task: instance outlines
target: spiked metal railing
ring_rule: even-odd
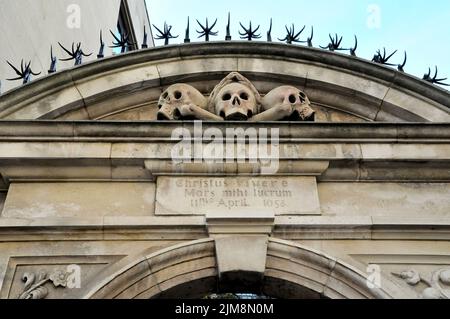
[[[64,47],[61,43],[57,42],[63,50],[70,56],[70,58],[62,59],[59,60],[62,61],[69,61],[73,60],[75,61],[74,65],[77,66],[82,64],[82,58],[91,56],[93,54],[85,54],[81,48],[81,42],[77,44],[76,48],[75,50],[75,45],[76,44],[72,43],[72,47],[70,51]]]
[[[252,28],[252,24],[250,20],[249,28],[248,29],[243,26],[241,22],[240,24],[241,28],[245,31],[243,32],[239,32],[241,39],[247,39],[248,41],[252,41],[252,39],[260,39],[261,37],[261,35],[257,33],[260,28],[260,26],[259,26],[255,29]]]
[[[336,33],[334,39],[330,33],[329,35],[330,41],[331,41],[328,45],[323,47],[321,45],[320,48],[324,49],[328,49],[328,50],[333,52],[336,51],[342,51],[347,50],[340,47],[343,39],[342,35],[339,39],[339,37]]]
[[[306,25],[298,32],[296,32],[294,23],[291,27],[285,26],[287,34],[283,39],[277,39],[291,45],[294,43],[306,43],[308,47],[313,48],[314,28],[312,25],[310,36],[304,41],[299,39],[305,29]],[[383,47],[383,51],[377,50],[376,54],[372,57],[372,62],[387,66],[396,67],[399,72],[404,72],[408,57],[405,51],[403,64],[396,64],[388,62],[397,52],[397,50],[388,55]],[[356,52],[358,48],[358,39],[355,34],[355,43],[353,47],[345,49],[341,47],[343,37],[336,34],[333,36],[329,33],[330,43],[325,46],[319,46],[320,48],[331,51],[348,51],[350,55],[356,57]],[[66,49],[62,44],[58,42],[60,46],[69,57],[59,61],[69,61],[74,60],[76,66],[82,64],[83,58],[91,56],[92,54],[85,54],[81,48],[81,43],[72,43],[71,50]],[[24,84],[30,82],[32,75],[36,76],[42,73],[34,73],[31,68],[31,61],[26,65],[22,59],[20,70],[7,61],[8,65],[15,71],[18,77],[11,79],[6,79],[10,81],[23,80]],[[130,34],[124,34],[120,33],[120,38],[110,30],[110,32],[114,40],[109,48],[121,48],[121,53],[125,53],[135,46],[136,44],[132,42]],[[210,27],[207,17],[205,25],[196,20],[202,31],[197,30],[198,38],[205,38],[205,41],[209,41],[211,36],[218,36],[218,31],[213,31],[218,21],[217,18]],[[153,25],[158,33],[154,38],[156,40],[164,40],[164,45],[168,45],[171,39],[175,39],[179,37],[172,34],[172,27],[165,22],[162,30]],[[242,23],[239,23],[243,31],[239,31],[240,38],[250,41],[261,38],[260,29],[260,25],[254,30],[252,26],[252,21],[247,29]],[[433,84],[445,86],[450,86],[450,84],[444,83],[448,78],[438,78],[438,70],[436,66],[435,74],[432,78],[431,73],[431,67],[423,77],[423,80]],[[53,46],[51,46],[50,53],[51,62],[48,72],[50,74],[57,72],[57,58],[53,51]],[[231,30],[231,14],[228,12],[225,41],[232,41]],[[100,31],[100,46],[97,58],[101,59],[105,57],[105,43],[103,39],[102,31]],[[144,49],[148,48],[148,32],[144,24],[144,34],[141,48]],[[190,43],[190,18],[188,17],[184,43]],[[267,34],[267,42],[272,42],[273,21],[271,18]]]
[[[98,59],[100,59],[104,58],[104,52],[105,44],[103,40],[102,31],[101,29],[100,31],[100,45],[99,52],[97,56]]]
[[[164,24],[164,31],[160,30],[159,28],[154,25],[153,26],[159,33],[155,39],[158,40],[165,40],[165,44],[166,46],[170,44],[169,43],[170,39],[175,39],[179,37],[180,36],[174,36],[171,34],[172,26],[167,25],[166,21]]]
[[[228,21],[226,29],[226,34],[225,41],[230,41],[232,40],[231,33],[231,20],[230,11],[228,14]]]
[[[267,42],[272,42],[272,26],[273,28],[272,21],[272,17],[270,21],[270,26],[268,31],[267,34]]]
[[[313,43],[312,41],[314,37],[314,28],[312,25],[311,29],[311,33],[310,37],[308,37],[306,41],[300,41],[300,43],[307,43],[308,47],[313,47]]]
[[[209,26],[208,19],[207,17],[206,19],[206,23],[207,24],[203,25],[197,20],[197,22],[202,30],[203,31],[197,31],[198,34],[200,34],[198,38],[200,38],[205,37],[205,41],[208,42],[210,38],[208,37],[213,36],[217,36],[218,34],[218,32],[214,32],[213,30],[216,25],[218,20],[216,19],[212,26]]]
[[[56,73],[57,69],[56,68],[57,61],[57,57],[53,55],[53,48],[51,45],[51,52],[50,56],[51,60],[50,67],[48,71],[48,74],[51,74]]]
[[[431,77],[431,68],[429,68],[428,73],[424,75],[423,80],[433,84],[437,84],[445,86],[450,86],[450,84],[443,83],[442,81],[446,81],[448,79],[446,78],[437,79],[438,73],[438,69],[436,65],[435,69],[435,72],[434,77]]]
[[[304,30],[306,26],[305,26],[297,33],[295,33],[295,27],[293,23],[291,27],[292,28],[288,28],[286,24],[285,28],[287,32],[287,34],[284,39],[277,39],[280,41],[284,42],[284,40],[287,44],[291,44],[294,42],[300,43],[301,42],[299,38],[301,34]]]
[[[8,60],[7,62],[10,67],[15,71],[18,77],[9,79],[6,80],[11,81],[22,80],[24,85],[31,81],[31,77],[32,75],[37,76],[41,74],[41,72],[37,73],[33,73],[31,66],[31,60],[28,64],[24,64],[24,60],[21,60],[21,65],[20,70],[15,67]]]
[[[396,54],[397,50],[396,50],[391,54],[387,56],[385,47],[384,49],[383,47],[383,54],[381,54],[381,50],[377,50],[377,51],[372,60],[372,62],[373,62],[385,65],[394,66],[396,65],[387,62]]]

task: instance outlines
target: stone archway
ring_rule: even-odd
[[[386,299],[395,298],[398,293],[398,287],[393,287],[391,282],[384,280],[382,289],[368,289],[366,276],[356,269],[320,252],[312,250],[292,242],[272,238],[258,237],[248,237],[208,238],[178,245],[148,255],[144,254],[137,258],[127,258],[105,270],[98,277],[103,279],[93,284],[85,290],[84,298],[101,299],[140,299],[163,298],[198,298],[214,292],[254,292],[277,298],[319,298]],[[248,257],[245,261],[239,258],[241,253],[247,253]],[[234,245],[240,243],[240,247]]]

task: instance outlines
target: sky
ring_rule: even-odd
[[[435,0],[431,1],[421,0],[313,0],[232,0],[222,1],[188,0],[146,0],[151,22],[161,29],[165,21],[173,26],[172,34],[180,37],[171,41],[172,44],[183,43],[188,15],[191,21],[191,41],[205,41],[197,38],[196,30],[200,30],[195,19],[204,23],[207,16],[211,24],[217,17],[218,21],[215,30],[219,32],[218,37],[212,37],[211,41],[225,40],[228,11],[231,13],[231,30],[233,40],[239,40],[240,22],[247,27],[251,19],[253,27],[260,25],[261,39],[256,41],[265,41],[271,18],[273,18],[272,39],[277,42],[286,36],[285,26],[294,24],[298,31],[306,24],[306,28],[301,37],[302,41],[309,37],[311,26],[314,26],[315,33],[313,43],[315,47],[328,45],[330,33],[343,36],[342,47],[349,48],[354,46],[354,34],[358,37],[359,44],[357,54],[360,57],[371,60],[377,50],[385,47],[388,54],[398,50],[389,62],[396,64],[402,64],[405,50],[409,56],[405,71],[415,76],[422,78],[430,66],[433,70],[436,65],[439,69],[439,77],[443,78],[448,77],[450,82],[450,0]],[[157,46],[165,45],[163,40],[155,40]]]

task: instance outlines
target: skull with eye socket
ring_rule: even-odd
[[[254,119],[256,121],[276,121],[280,120],[287,121],[314,121],[315,117],[315,112],[311,107],[310,101],[304,92],[292,86],[281,86],[269,92],[262,100],[262,113],[258,114]]]
[[[195,111],[201,111],[205,109],[207,105],[207,100],[198,90],[191,86],[186,84],[176,84],[169,87],[160,97],[158,105],[159,111],[157,115],[157,120],[184,120],[197,119],[198,115]]]
[[[221,91],[220,89],[216,103],[216,114],[223,118],[224,120],[245,121],[253,117],[257,110],[257,104],[255,96],[248,87],[240,83],[233,83],[226,85]]]
[[[224,120],[237,121],[246,121],[252,118],[256,114],[258,113],[260,105],[260,96],[256,89],[251,83],[251,82],[239,73],[233,72],[228,75],[214,90],[210,98],[209,109]]]

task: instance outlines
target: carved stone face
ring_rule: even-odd
[[[182,109],[183,107],[191,105],[195,105],[201,108],[205,109],[207,104],[207,100],[198,90],[191,86],[186,84],[176,84],[169,87],[161,96],[158,103],[159,111],[157,116],[158,120],[172,120],[189,119],[189,116],[185,115]]]
[[[294,121],[307,121],[314,120],[314,116],[315,112],[311,107],[310,102],[308,98],[305,93],[298,89],[294,87],[290,86],[282,86],[275,89],[270,92],[263,98],[262,105],[263,110],[265,111],[272,108],[277,107],[285,111],[286,113],[286,119]]]
[[[257,102],[254,93],[246,86],[240,83],[230,83],[222,88],[217,95],[215,102],[215,113],[226,120],[245,121],[252,117],[257,113]]]

